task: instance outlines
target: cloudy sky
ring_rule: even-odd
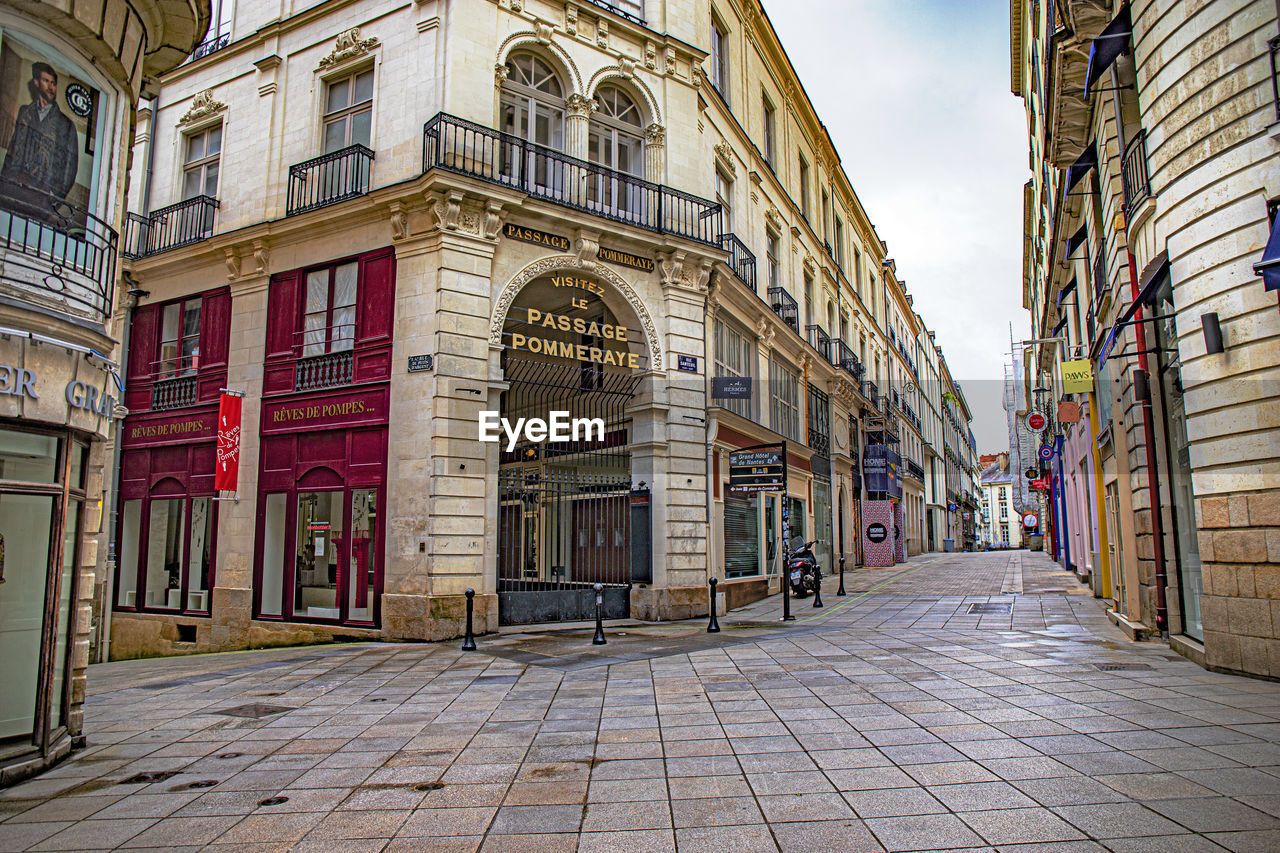
[[[915,301],[914,305],[937,335],[954,377],[961,382],[974,415],[973,428],[981,452],[1008,449],[1007,430],[1001,402],[1003,365],[1009,358],[1010,321],[1017,339],[1029,337],[1029,315],[1021,308],[1021,187],[1029,177],[1023,104],[1009,92],[1008,1],[973,0],[764,0],[765,8],[836,147],[844,168]]]

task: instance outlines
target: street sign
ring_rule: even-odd
[[[731,452],[729,458],[729,491],[744,493],[769,492],[785,492],[787,475],[786,444],[779,444],[754,447]]]
[[[1025,512],[1022,517],[1022,523],[1025,528],[1034,528],[1038,523],[1038,517],[1036,513],[1032,512]]]
[[[1050,461],[1054,456],[1054,448],[1049,445],[1044,445],[1040,447],[1038,452],[1039,458],[1045,461]]]
[[[698,372],[698,360],[696,356],[684,355],[678,355],[677,364],[678,370],[688,372]]]
[[[1026,417],[1026,424],[1029,429],[1036,432],[1044,430],[1047,425],[1047,419],[1043,414],[1037,411],[1032,411]]]
[[[433,369],[433,355],[427,354],[425,355],[419,355],[409,356],[408,361],[408,372],[416,372],[429,371]]]

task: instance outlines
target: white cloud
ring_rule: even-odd
[[[1021,306],[1022,186],[1028,176],[1023,104],[1009,92],[1008,3],[900,2],[896,0],[794,0],[784,3],[766,1],[766,10],[842,160],[842,165],[915,300],[914,306],[936,333],[954,377],[961,381],[974,414],[974,431],[982,450],[1004,449],[1008,441],[998,388],[1009,353],[1009,323],[1019,339],[1027,336],[1030,320]]]

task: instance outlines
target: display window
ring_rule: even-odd
[[[123,500],[121,508],[120,553],[116,592],[116,608],[208,615],[213,584],[217,509],[214,497],[163,496],[165,491],[177,488],[177,484],[171,481],[159,484],[156,496]]]

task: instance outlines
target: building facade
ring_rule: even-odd
[[[117,258],[137,100],[148,81],[178,64],[199,42],[208,25],[208,2],[163,4],[145,1],[103,12],[101,6],[33,2],[0,8],[0,386],[0,637],[5,655],[0,671],[0,786],[36,772],[66,755],[81,739],[93,603],[106,559],[98,535],[108,524],[101,501],[113,468],[109,441],[120,398],[113,309],[126,301]]]
[[[1034,318],[1025,408],[1038,407],[1049,423],[1042,436],[1053,453],[1043,470],[1052,483],[1050,536],[1056,557],[1115,603],[1114,618],[1131,632],[1166,635],[1175,649],[1213,669],[1279,676],[1280,641],[1267,614],[1277,567],[1276,469],[1280,462],[1280,430],[1266,413],[1276,407],[1275,369],[1280,328],[1272,286],[1255,267],[1280,249],[1271,236],[1280,177],[1276,75],[1277,9],[1274,3],[1222,0],[1197,6],[1165,2],[1020,2],[1011,4],[1013,90],[1026,102],[1034,177],[1026,188],[1024,302]]]
[[[994,547],[1021,548],[1024,543],[1022,514],[1015,507],[1015,491],[1016,481],[1022,474],[1012,466],[1009,453],[1001,453],[984,467],[980,475],[982,528],[979,538],[980,543]]]
[[[116,317],[129,333],[116,551],[100,645],[112,657],[218,650],[339,638],[436,639],[460,634],[468,589],[475,590],[476,629],[588,617],[599,582],[606,615],[670,620],[707,612],[707,578],[717,576],[730,608],[777,590],[785,531],[816,546],[825,573],[862,564],[862,503],[875,497],[895,508],[903,551],[922,549],[923,486],[917,467],[926,452],[916,412],[916,341],[925,332],[776,36],[758,3],[563,3],[430,0],[392,10],[371,3],[327,4],[283,17],[259,1],[236,4],[213,49],[163,77],[132,154],[152,177],[132,189],[126,263],[145,295]],[[786,444],[786,494],[730,491],[731,453],[765,444]],[[495,426],[558,413],[602,422],[598,437],[509,435]],[[236,489],[218,488],[220,415],[239,409]],[[864,477],[868,454],[883,466]]]

